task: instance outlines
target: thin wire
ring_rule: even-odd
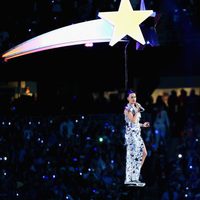
[[[127,59],[127,48],[130,41],[129,39],[126,45],[124,50],[125,64],[125,70],[124,68],[125,72],[125,92],[128,88],[128,72]]]

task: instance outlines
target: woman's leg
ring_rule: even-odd
[[[147,154],[147,152],[145,144],[144,143],[143,152],[142,158],[141,167],[142,167],[146,158]]]

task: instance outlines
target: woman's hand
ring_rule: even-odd
[[[144,122],[143,125],[143,127],[150,127],[150,123],[148,122]]]

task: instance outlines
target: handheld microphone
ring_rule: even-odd
[[[138,106],[140,110],[139,112],[144,112],[146,110],[138,103],[136,103]]]

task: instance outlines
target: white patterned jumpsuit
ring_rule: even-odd
[[[141,131],[140,124],[139,122],[141,117],[141,113],[139,111],[135,106],[131,104],[126,104],[128,105],[125,108],[128,112],[132,112],[135,117],[136,114],[136,121],[135,123],[131,122],[129,118],[125,115],[126,129],[125,135],[126,155],[126,165],[125,182],[127,182],[138,181],[140,176],[141,166],[142,162],[143,150],[144,146],[144,142],[141,136]]]

